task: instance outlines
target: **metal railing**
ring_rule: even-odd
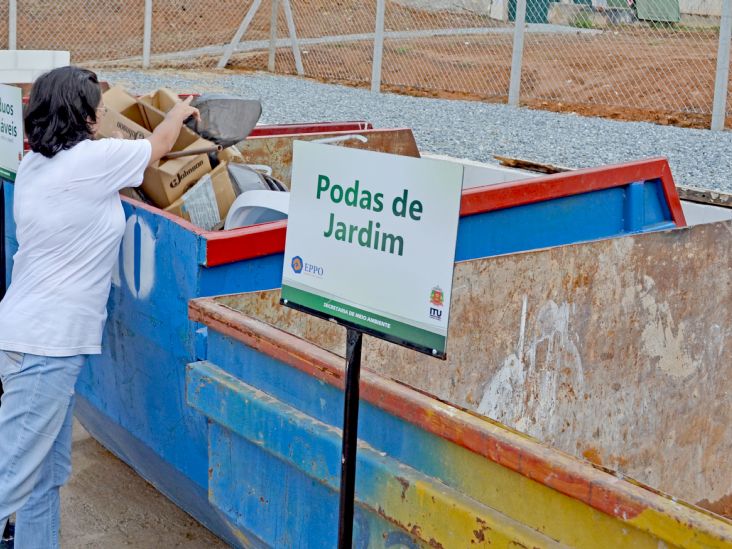
[[[193,0],[185,3],[172,0],[10,0],[0,7],[0,36],[6,36],[9,49],[68,49],[75,64],[191,68],[228,67],[237,70],[265,70],[286,74],[298,74],[329,81],[423,95],[466,98],[601,115],[723,128],[727,111],[732,0],[463,0],[251,0],[231,1]]]

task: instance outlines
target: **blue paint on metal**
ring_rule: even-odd
[[[215,331],[210,331],[208,342],[208,362],[223,366],[229,375],[304,413],[318,421],[336,428],[341,427],[343,411],[343,392],[337,388],[253,349],[232,338]],[[455,468],[447,467],[441,458],[449,453],[444,451],[451,443],[400,419],[363,400],[360,405],[359,440],[383,451],[390,456],[397,456],[402,463],[437,479],[448,485],[464,491],[464,479]]]
[[[660,179],[642,183],[643,197],[635,197],[628,188],[635,184],[556,199],[462,218],[459,225],[455,260],[459,261],[561,245],[675,227],[663,194]],[[628,202],[637,198],[645,202],[646,208],[628,210]],[[638,228],[629,231],[628,225]],[[629,213],[633,219],[626,218]]]
[[[238,529],[216,508],[208,504],[207,490],[203,488],[181,473],[167,461],[163,459],[145,443],[132,435],[130,431],[120,426],[117,422],[102,414],[84,397],[77,395],[76,404],[76,414],[86,418],[85,425],[103,445],[126,462],[135,464],[136,471],[160,491],[166,494],[172,501],[195,517],[208,528],[234,546],[239,546],[240,540],[237,535]]]
[[[76,387],[86,406],[80,406],[78,415],[90,432],[157,486],[203,522],[217,511],[206,500],[209,461],[206,417],[185,404],[185,364],[208,357],[231,369],[230,373],[330,425],[339,425],[342,412],[342,394],[336,389],[290,369],[285,372],[267,357],[251,356],[239,345],[219,340],[207,350],[206,333],[187,318],[187,303],[192,298],[280,287],[283,255],[276,254],[207,269],[205,239],[159,214],[124,203],[126,219],[133,219],[131,253],[123,250],[108,303],[109,315],[101,356],[93,358]],[[626,234],[628,190],[622,187],[461,218],[459,227],[456,259],[461,260]],[[440,475],[440,463],[431,463],[429,453],[415,451],[421,445],[445,443],[414,431],[402,439],[409,426],[388,426],[396,420],[374,408],[367,413],[379,418],[379,431],[363,423],[360,434],[412,466],[429,474]],[[659,182],[643,183],[643,222],[634,222],[643,231],[674,226]],[[6,264],[8,281],[12,270],[12,257],[17,248],[13,218],[13,184],[4,185]],[[165,480],[173,477],[169,472],[175,470],[179,484],[199,487],[189,491],[196,504],[175,497],[176,487]],[[159,467],[146,470],[141,447],[171,468],[166,472]],[[130,438],[111,436],[109,425],[115,425]],[[231,533],[217,525],[211,529],[230,539]],[[638,214],[635,205],[629,211]]]
[[[195,355],[197,360],[205,360],[207,355],[207,346],[208,328],[205,326],[196,323],[195,340],[195,347],[196,351]]]
[[[336,426],[341,425],[343,412],[343,393],[338,388],[318,380],[303,372],[291,368],[274,358],[265,355],[254,349],[244,346],[239,342],[216,331],[209,331],[207,360],[217,364],[225,364],[228,373],[241,381],[257,388],[323,422]]]
[[[226,264],[212,268],[200,269],[200,291],[202,296],[218,295],[237,292],[279,288],[281,284],[283,259],[283,254],[279,253],[242,262]],[[243,290],[238,288],[248,288]]]
[[[644,201],[646,194],[645,186],[643,182],[628,184],[627,191],[627,197],[625,203],[624,222],[625,230],[630,233],[641,231],[645,224],[645,206]]]
[[[274,280],[280,276],[281,266],[268,257],[239,264],[241,277],[224,271],[233,271],[238,264],[208,269],[195,262],[204,240],[170,220],[144,209],[125,204],[126,217],[136,216],[134,252],[130,258],[121,253],[119,283],[113,286],[108,305],[109,319],[105,334],[104,355],[92,359],[90,368],[82,376],[76,389],[103,414],[127,429],[180,471],[203,487],[207,486],[208,457],[205,436],[205,418],[186,406],[184,400],[184,365],[205,351],[202,333],[197,333],[197,325],[187,319],[187,301],[196,297],[261,288],[264,280]],[[141,254],[145,246],[154,251],[154,269],[143,272],[143,262],[152,259]],[[138,293],[148,284],[151,288],[149,295],[143,296]],[[141,279],[150,276],[154,279],[151,284]],[[143,242],[151,234],[153,242]]]
[[[138,292],[140,288],[140,276],[141,238],[142,240],[140,224],[141,223],[137,222],[134,227],[134,287]]]
[[[335,547],[336,543],[340,459],[341,431],[243,382],[209,362],[200,362],[188,366],[187,400],[190,404],[212,419],[209,430],[211,468],[209,493],[212,500],[234,521],[274,547]],[[356,496],[364,523],[377,523],[379,545],[395,530],[406,534],[399,525],[391,525],[378,515],[382,495],[390,483],[394,494],[413,483],[436,484],[436,480],[406,466],[384,452],[361,444],[358,456],[359,470],[356,482]],[[354,538],[365,546],[374,546],[370,527],[354,532]],[[365,408],[362,423],[371,422],[370,410]],[[252,475],[250,471],[267,471],[266,475]],[[448,495],[449,489],[440,484],[440,491]]]
[[[664,228],[668,226],[668,220],[671,219],[671,214],[664,192],[663,187],[660,181],[654,181],[643,184],[644,194],[643,200],[644,208],[643,218],[645,222],[640,225],[643,227],[643,232],[658,230],[659,227]]]
[[[338,508],[338,494],[336,490],[302,473],[292,462],[265,451],[257,445],[212,422],[210,432],[212,469],[210,495],[212,501],[241,531],[250,540],[256,540],[255,547],[287,547],[336,548]],[[416,540],[385,520],[357,504],[354,519],[354,548],[362,549],[384,547],[384,539],[395,539],[393,534],[400,533],[410,541],[404,547],[423,547]],[[258,471],[267,471],[266,475],[252,473]]]

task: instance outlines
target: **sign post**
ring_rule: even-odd
[[[456,164],[429,159],[420,159],[314,143],[295,141],[293,153],[292,179],[281,296],[282,304],[347,327],[347,346],[338,547],[351,547],[353,522],[361,350],[363,333],[445,360],[457,230],[464,168]]]
[[[344,400],[344,415],[342,437],[341,468],[338,543],[339,548],[351,547],[352,543],[356,464],[358,416],[359,408],[359,387],[362,341],[362,332],[349,328],[347,332],[346,353],[346,374]]]

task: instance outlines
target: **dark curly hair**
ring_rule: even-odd
[[[55,69],[42,75],[34,83],[24,117],[25,128],[31,150],[51,159],[59,151],[68,149],[93,136],[92,126],[97,120],[97,109],[101,101],[101,91],[97,77],[94,72],[74,66],[69,66]]]

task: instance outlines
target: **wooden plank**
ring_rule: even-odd
[[[515,158],[498,155],[494,155],[494,157],[503,166],[526,170],[534,172],[549,174],[559,173],[574,170],[571,168],[525,159]]]
[[[732,208],[732,194],[725,193],[720,191],[681,186],[677,186],[678,195],[681,200],[698,203],[711,205],[728,208]]]
[[[308,141],[323,140],[352,148],[416,157],[420,156],[413,134],[410,129],[377,129],[357,131],[345,131],[321,133],[304,133],[274,136],[250,137],[236,145],[249,163],[270,166],[272,170],[272,176],[281,181],[289,188],[290,183],[292,163],[292,143],[296,140],[304,140]]]

